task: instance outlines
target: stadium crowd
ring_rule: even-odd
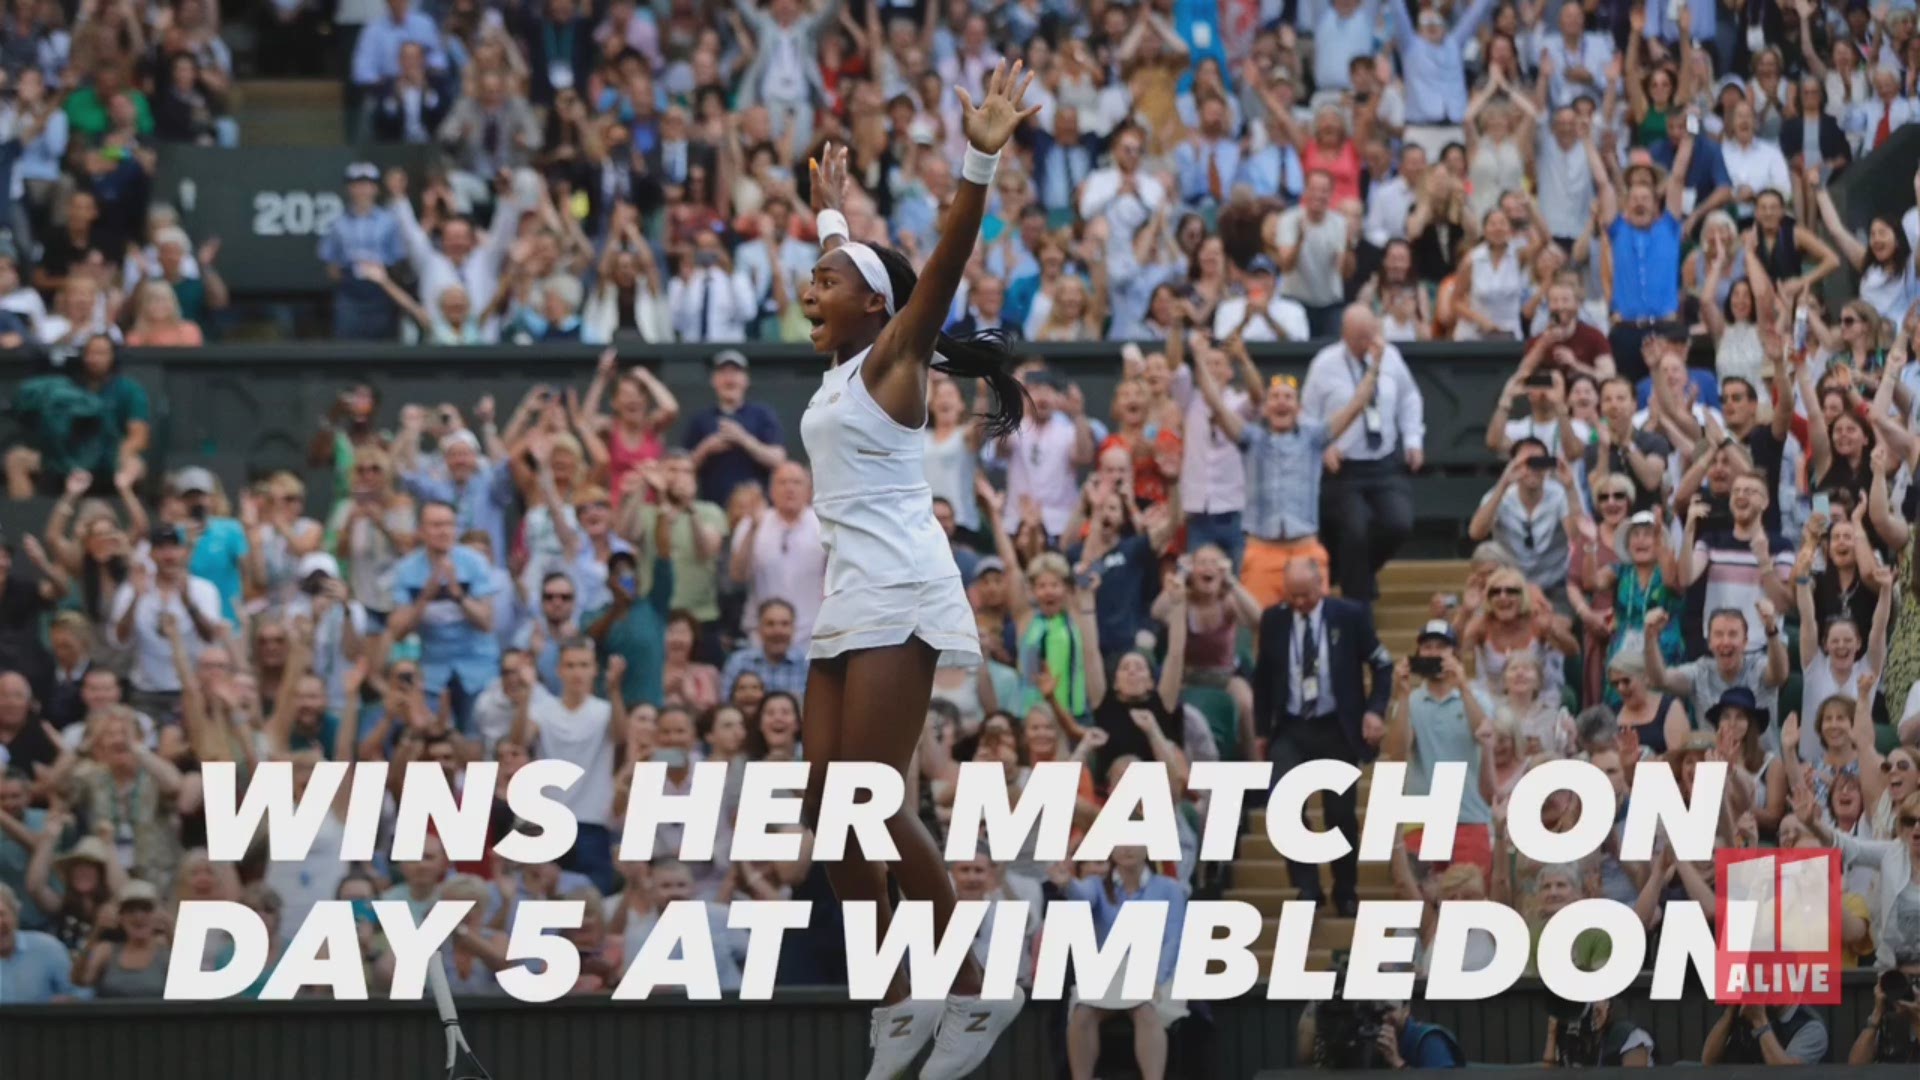
[[[1396,859],[1390,896],[1507,901],[1535,926],[1582,897],[1618,899],[1659,933],[1664,900],[1714,901],[1711,865],[1621,862],[1613,845],[1580,865],[1533,865],[1505,841],[1506,796],[1531,765],[1574,757],[1600,766],[1624,795],[1635,771],[1729,763],[1722,845],[1842,850],[1848,962],[1895,973],[1851,1060],[1916,1060],[1920,1013],[1897,989],[1920,975],[1920,530],[1920,364],[1911,363],[1920,212],[1849,229],[1825,184],[1915,118],[1920,55],[1912,5],[1517,3],[865,3],[386,5],[349,34],[353,121],[373,140],[438,144],[446,166],[425,179],[354,165],[344,212],[322,241],[338,337],[463,342],[708,343],[713,405],[687,410],[651,371],[604,356],[589,381],[543,385],[518,402],[381,402],[371,386],[345,387],[310,448],[310,469],[226,481],[200,465],[152,475],[148,391],[116,368],[121,344],[193,344],[224,299],[213,242],[198,248],[141,186],[161,99],[218,68],[206,9],[85,6],[69,38],[53,4],[19,5],[5,30],[15,249],[0,261],[0,345],[70,344],[78,358],[15,410],[42,418],[6,456],[10,494],[58,496],[40,535],[7,538],[0,619],[0,1001],[155,996],[172,907],[185,898],[241,900],[284,931],[322,899],[480,902],[447,956],[459,992],[492,993],[514,907],[525,898],[587,900],[579,993],[614,985],[667,901],[831,897],[815,865],[613,860],[633,763],[745,762],[803,757],[805,657],[826,561],[807,470],[734,344],[801,340],[815,238],[805,162],[828,142],[852,148],[853,235],[924,255],[958,177],[951,89],[1023,56],[1044,109],[1002,169],[952,328],[1035,341],[1112,341],[1120,382],[1105,410],[1037,358],[1020,363],[1029,417],[1007,440],[983,439],[974,387],[936,378],[925,445],[928,484],[976,608],[986,667],[941,675],[910,792],[941,823],[960,762],[999,762],[1016,791],[1035,762],[1080,760],[1088,819],[1129,764],[1163,762],[1186,822],[1177,865],[1122,851],[1104,867],[979,860],[952,868],[961,898],[1089,899],[1103,934],[1121,905],[1219,890],[1228,872],[1198,863],[1193,761],[1405,760],[1420,791],[1438,762],[1467,762],[1470,784],[1451,861]],[[209,862],[199,772],[205,762],[436,761],[455,779],[483,759],[512,771],[536,756],[576,762],[580,842],[561,864],[341,862],[337,814],[305,862]],[[1433,601],[1411,655],[1393,656],[1374,629],[1379,575],[1410,534],[1428,405],[1398,344],[1439,339],[1519,342],[1525,355],[1487,417],[1486,448],[1508,464],[1469,521],[1471,575]],[[1629,1019],[1598,1006],[1555,1025],[1545,1056],[1615,1063],[1825,1061],[1830,1036],[1810,1011],[1730,1011],[1701,1047],[1657,1047]],[[1160,1076],[1185,1003],[1079,1000],[1063,1033],[1075,1080],[1092,1076],[1102,1020],[1126,1016],[1144,1075]],[[844,982],[831,904],[781,954],[783,985]],[[1366,890],[1354,860],[1290,868],[1297,893],[1345,917]],[[1437,1066],[1459,1055],[1399,1012],[1381,1058]],[[1247,343],[1316,342],[1304,379],[1261,374]],[[308,5],[275,4],[279,45],[319,31]],[[1327,825],[1356,833],[1352,795],[1322,800]],[[366,965],[376,987],[392,963],[369,920]],[[45,421],[79,407],[99,423],[67,430]],[[1846,303],[1828,302],[1825,279],[1858,280]],[[1600,935],[1575,947],[1585,966],[1609,955]],[[1549,826],[1572,826],[1573,800],[1549,803]]]

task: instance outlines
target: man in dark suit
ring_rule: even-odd
[[[713,196],[712,185],[717,182],[718,154],[711,144],[690,138],[690,118],[685,108],[675,105],[668,108],[662,117],[658,144],[644,154],[646,173],[662,186],[664,196],[669,203],[683,200],[689,174],[696,168],[704,171],[709,186],[708,195]]]
[[[1285,567],[1285,601],[1267,610],[1262,617],[1253,686],[1255,725],[1266,741],[1268,759],[1276,765],[1275,781],[1303,762],[1330,758],[1358,765],[1375,759],[1386,730],[1385,722],[1392,686],[1392,658],[1379,642],[1367,609],[1359,603],[1325,596],[1325,579],[1318,562],[1300,557]],[[1334,906],[1341,917],[1351,917],[1357,909],[1357,849],[1359,838],[1355,791],[1320,793],[1326,823],[1347,838],[1353,850],[1334,863]],[[1322,899],[1318,866],[1289,860],[1289,875],[1302,900]]]
[[[424,50],[417,43],[409,42],[400,47],[400,75],[380,89],[373,100],[371,121],[375,140],[383,143],[430,145],[453,105],[453,100],[433,83],[427,68]]]
[[[547,0],[543,12],[535,5],[529,5],[512,20],[515,37],[528,44],[529,97],[533,104],[544,107],[554,104],[557,91],[569,88],[584,91],[598,59],[598,49],[593,39],[594,23],[577,0]]]
[[[1058,105],[1050,131],[1037,124],[1027,126],[1026,137],[1032,150],[1036,200],[1051,213],[1071,213],[1076,205],[1079,185],[1094,171],[1103,144],[1099,138],[1080,129],[1076,108],[1066,105]]]

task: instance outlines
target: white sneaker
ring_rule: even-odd
[[[999,1036],[1011,1025],[1025,1003],[1025,993],[1016,986],[1014,997],[1003,1001],[984,1001],[976,996],[951,996],[947,998],[934,1049],[920,1075],[921,1080],[960,1080],[978,1069],[989,1056]]]
[[[941,1002],[907,999],[894,1005],[877,1007],[873,1011],[870,1043],[875,1055],[865,1080],[895,1080],[905,1074],[922,1049],[934,1036],[945,1010]]]

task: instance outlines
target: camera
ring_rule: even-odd
[[[1561,1066],[1598,1066],[1601,1050],[1601,1038],[1592,1004],[1555,998],[1550,1000],[1547,1009],[1549,1017],[1558,1022],[1559,1028],[1555,1041],[1556,1063]]]
[[[316,571],[307,575],[301,582],[299,588],[302,593],[309,596],[317,596],[325,590],[328,576],[325,572]]]
[[[1920,1060],[1920,1039],[1916,1038],[1911,1025],[1898,1006],[1915,1000],[1917,979],[1896,969],[1880,974],[1879,988],[1886,1004],[1877,1029],[1874,1062],[1880,1064],[1904,1064]]]
[[[1356,1001],[1335,998],[1316,1003],[1312,1063],[1315,1068],[1346,1070],[1366,1070],[1375,1068],[1378,1051],[1377,1040],[1393,1007],[1383,1002]]]
[[[1443,658],[1434,656],[1421,656],[1417,655],[1409,658],[1409,672],[1416,677],[1432,679],[1440,677],[1443,671]]]
[[[210,511],[206,504],[202,503],[197,503],[190,507],[188,511],[190,517],[195,521],[201,523],[205,523],[208,519]]]

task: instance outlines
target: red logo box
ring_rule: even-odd
[[[1717,934],[1714,999],[1723,1005],[1835,1005],[1840,1002],[1842,961],[1842,861],[1837,849],[1745,850],[1715,851],[1716,889],[1721,914]]]

